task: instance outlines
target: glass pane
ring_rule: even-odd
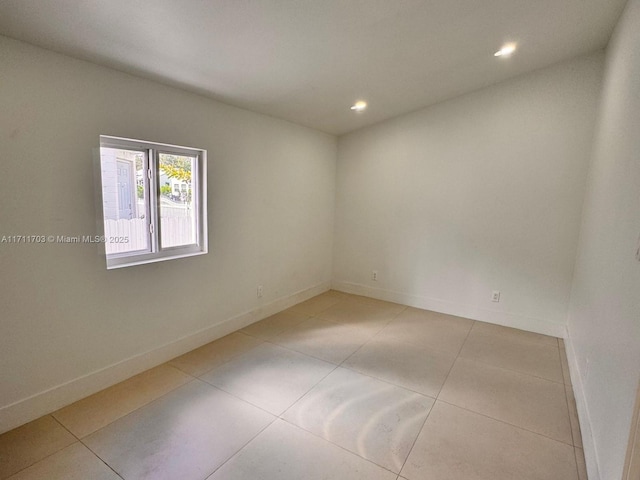
[[[197,240],[196,232],[197,226],[197,220],[196,207],[192,174],[196,171],[196,157],[159,153],[159,169],[160,201],[159,207],[160,215],[160,241],[163,248],[195,244]]]
[[[149,230],[147,224],[147,211],[144,175],[144,161],[145,153],[140,151],[101,147],[101,172],[106,254],[110,254],[149,250]]]

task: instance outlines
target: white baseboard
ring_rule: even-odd
[[[584,452],[587,469],[587,473],[589,480],[600,480],[601,476],[597,459],[595,444],[592,433],[590,418],[587,402],[580,373],[571,338],[569,335],[565,340],[565,345],[572,386],[574,394],[582,437],[583,448]]]
[[[268,304],[235,316],[217,324],[210,326],[148,351],[139,354],[49,389],[0,408],[0,434],[50,413],[83,398],[122,381],[217,339],[326,291],[330,288],[330,282],[324,282],[315,286],[278,299]]]
[[[377,288],[364,285],[346,282],[332,282],[332,288],[336,290],[402,304],[418,308],[500,325],[552,336],[562,338],[566,337],[566,329],[564,325],[560,325],[540,318],[530,317],[518,314],[485,309],[475,306],[456,303],[444,300]]]

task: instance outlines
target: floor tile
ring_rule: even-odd
[[[264,431],[240,452],[211,476],[208,480],[334,480],[396,480],[396,475],[345,450],[281,420],[278,420]]]
[[[569,412],[569,416],[571,425],[573,442],[574,446],[582,448],[583,446],[581,435],[581,431],[579,422],[579,418],[577,412],[577,408],[573,390],[571,385],[566,385],[565,387]]]
[[[558,339],[554,337],[503,326],[482,322],[476,322],[473,327],[471,334],[475,337],[481,339],[485,339],[490,340],[498,336],[508,339],[515,342],[532,343],[543,345],[558,347]]]
[[[54,413],[53,416],[77,437],[81,438],[96,431],[123,416],[147,404],[174,389],[190,381],[192,377],[171,366],[165,364],[151,369],[113,386],[72,404]]]
[[[269,424],[274,419],[271,415],[199,380],[194,380],[146,406],[118,420],[84,439],[86,445],[125,479],[147,480],[201,480],[205,478]]]
[[[351,355],[376,334],[377,330],[364,325],[355,325],[335,323],[316,318],[312,318],[278,335],[269,341],[285,347],[335,364],[339,364]]]
[[[428,349],[410,344],[403,344],[383,338],[376,337],[343,363],[344,366],[362,373],[435,398],[438,394],[455,360],[455,356],[447,352],[434,349]]]
[[[409,343],[426,348],[434,347],[440,350],[445,350],[454,355],[458,354],[470,331],[474,322],[468,319],[412,308],[408,308],[401,313],[380,332],[379,336],[389,340],[404,343]]]
[[[536,376],[563,384],[563,378],[558,346],[534,343],[513,341],[503,335],[492,335],[488,334],[479,336],[474,333],[478,330],[472,330],[460,353],[460,357]]]
[[[564,385],[539,378],[459,358],[455,363],[438,398],[447,402],[478,413],[483,414],[549,437],[568,444],[572,443],[571,430],[565,395]]]
[[[299,312],[304,314],[315,315],[319,313],[344,299],[345,295],[335,291],[328,291],[291,307],[289,311]]]
[[[0,479],[4,479],[17,472],[74,443],[76,439],[51,416],[45,416],[10,431],[0,435]]]
[[[257,347],[251,351],[202,376],[203,380],[274,414],[279,415],[283,412],[335,368],[335,365],[274,345],[265,343]]]
[[[170,361],[169,364],[193,376],[198,376],[223,364],[236,356],[246,352],[263,341],[242,333],[235,332],[185,354]]]
[[[122,479],[81,443],[77,442],[40,461],[24,470],[10,477],[9,480],[119,480]]]
[[[460,408],[438,401],[431,412],[402,471],[402,475],[410,480],[434,479],[443,480],[497,480],[507,479],[530,480],[576,480],[576,466],[572,447],[548,438]]]
[[[340,368],[330,374],[285,413],[284,419],[362,457],[397,473],[399,472],[435,400],[346,369]]]
[[[397,316],[398,312],[395,308],[376,306],[349,299],[346,299],[339,302],[317,314],[316,316],[325,320],[338,323],[355,324],[366,324],[372,327],[376,327],[378,331],[381,329],[395,317]]]
[[[212,480],[361,479],[386,480],[461,479],[586,480],[586,467],[564,345],[561,339],[399,305],[367,297],[329,291],[272,316],[24,426],[0,436],[0,480],[149,479]]]
[[[296,312],[285,310],[253,324],[240,330],[242,332],[248,335],[261,339],[266,340],[271,338],[286,330],[299,324],[310,318],[308,315]]]
[[[578,480],[588,480],[587,473],[586,463],[585,461],[584,452],[582,448],[577,448],[576,446],[575,450],[576,464],[577,462]]]

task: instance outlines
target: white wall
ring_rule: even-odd
[[[573,382],[580,414],[590,479],[621,479],[636,389],[640,376],[640,263],[634,259],[640,232],[640,0],[631,0],[616,30],[608,48],[602,101],[596,132],[593,156],[584,207],[583,219],[568,320],[569,348]]]
[[[336,137],[218,103],[209,99],[0,37],[0,152],[2,179],[0,190],[0,235],[92,235],[96,234],[92,149],[98,146],[100,133],[208,149],[209,255],[108,271],[99,245],[0,244],[0,432],[127,377],[276,310],[328,288],[331,274],[336,152]],[[256,299],[256,285],[264,284],[264,298]]]
[[[339,138],[333,285],[338,289],[401,302],[429,309],[564,337],[568,304],[590,148],[600,90],[603,54],[595,54],[511,80],[353,133]],[[491,290],[501,290],[501,303],[491,303]],[[371,270],[378,270],[378,281],[371,281]]]

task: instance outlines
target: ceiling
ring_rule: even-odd
[[[80,58],[193,91],[235,105],[335,134],[342,134],[520,74],[605,47],[627,0],[0,0],[0,34]],[[492,55],[504,42],[518,42],[518,51],[510,58],[497,58]],[[349,110],[355,100],[366,100],[370,106],[361,114]]]

